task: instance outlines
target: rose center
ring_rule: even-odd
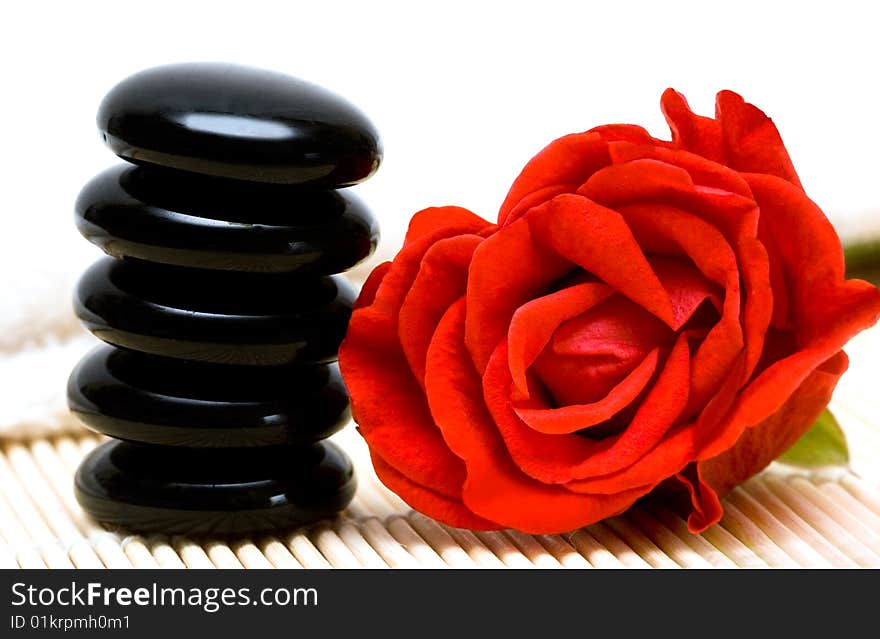
[[[676,333],[650,313],[621,295],[615,295],[578,316],[561,324],[533,365],[533,371],[544,387],[552,404],[559,406],[594,403],[600,400],[633,371],[654,349],[661,347],[664,356],[673,342]]]

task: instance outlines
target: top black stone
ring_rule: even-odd
[[[151,164],[203,174],[250,181],[305,185],[324,188],[346,187],[364,180],[377,170],[382,154],[378,133],[368,119],[352,104],[323,88],[280,73],[221,63],[187,63],[158,67],[140,72],[117,84],[102,101],[96,121],[107,145],[118,155],[137,164]]]

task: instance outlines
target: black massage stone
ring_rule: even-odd
[[[359,198],[349,192],[309,190],[283,185],[266,185],[193,175],[154,168],[117,165],[101,173],[84,187],[75,203],[76,223],[82,235],[112,256],[194,268],[268,272],[294,272],[313,275],[339,273],[352,267],[372,254],[378,239],[378,228],[374,218]]]
[[[204,271],[114,259],[105,257],[93,264],[82,276],[75,290],[74,310],[86,328],[107,343],[151,354],[223,364],[277,365],[299,363],[325,363],[335,360],[338,347],[344,337],[356,293],[342,276],[307,278],[282,274]]]
[[[68,400],[70,408],[87,426],[100,433],[127,441],[187,447],[243,447],[307,444],[327,438],[345,425],[350,417],[348,397],[336,364],[294,367],[258,367],[210,364],[165,358],[105,346],[101,346],[84,358],[69,377]]]
[[[77,365],[68,381],[68,406],[89,428],[118,440],[101,445],[82,462],[75,479],[76,498],[91,516],[107,525],[138,531],[171,534],[250,534],[297,527],[335,516],[352,499],[356,484],[352,464],[340,449],[324,440],[346,425],[350,417],[348,396],[335,361],[351,312],[356,292],[338,274],[368,258],[378,242],[377,222],[357,196],[338,189],[364,181],[376,171],[383,151],[375,128],[357,108],[324,89],[278,73],[224,64],[199,63],[166,66],[138,73],[113,88],[99,107],[98,126],[108,147],[128,162],[102,172],[83,188],[74,207],[78,230],[107,254],[82,275],[74,296],[75,311],[88,329],[104,342]]]
[[[310,446],[233,449],[192,449],[108,441],[90,453],[78,468],[75,479],[75,494],[81,505],[95,518],[107,524],[140,531],[170,534],[255,534],[282,528],[289,528],[333,517],[351,501],[355,490],[354,470],[347,456],[335,445],[324,442]]]
[[[378,167],[382,154],[378,133],[366,117],[351,104],[327,90],[280,73],[226,64],[190,63],[158,67],[135,74],[114,87],[100,105],[96,122],[105,142],[114,153],[131,162],[248,181],[304,185],[323,188],[336,188],[356,184],[370,177]]]

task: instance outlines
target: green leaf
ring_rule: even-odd
[[[880,238],[876,234],[850,240],[844,243],[844,250],[846,266],[846,278],[856,278],[868,280],[876,285],[880,285]]]
[[[813,425],[792,447],[779,457],[777,461],[787,464],[803,467],[812,468],[823,466],[846,466],[849,461],[849,453],[845,435],[831,412],[826,408]]]

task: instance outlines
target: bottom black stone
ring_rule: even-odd
[[[356,484],[353,467],[347,455],[332,443],[324,442],[303,448],[285,447],[205,450],[173,448],[113,441],[102,444],[88,455],[78,468],[75,479],[76,498],[87,513],[104,524],[134,531],[173,534],[250,534],[297,527],[333,517],[348,505],[354,495]]]

